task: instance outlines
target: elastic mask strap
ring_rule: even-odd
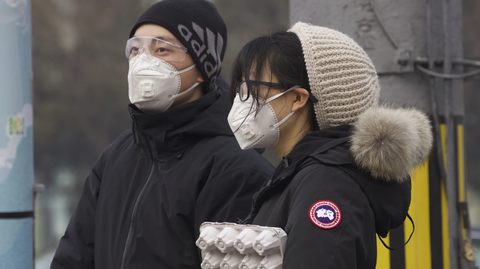
[[[281,93],[278,94],[271,97],[266,100],[265,99],[265,103],[268,103],[280,97],[290,91],[291,91],[296,88],[301,87],[297,85],[295,86],[294,86]]]
[[[180,71],[177,71],[177,74],[181,74],[186,72],[194,68],[195,68],[196,65],[195,64],[191,66],[184,69]]]
[[[291,117],[292,117],[295,112],[291,112],[290,114],[286,116],[286,117],[276,124],[275,125],[271,125],[270,128],[271,129],[273,130],[278,127],[286,121]]]
[[[191,86],[191,87],[184,91],[178,94],[174,95],[170,95],[169,97],[170,99],[174,99],[184,95],[186,94],[192,90],[201,83],[197,82],[196,83]]]
[[[409,214],[407,212],[407,216],[410,221],[411,221],[413,228],[413,229],[407,241],[402,245],[398,247],[388,247],[381,237],[377,235],[380,240],[385,247],[390,250],[395,250],[400,248],[404,246],[409,242],[412,237],[415,230],[415,226],[413,220]]]
[[[296,88],[301,87],[297,85],[294,86],[281,93],[271,97],[266,100],[265,103],[267,104],[272,101],[280,97],[290,91],[291,91]],[[271,125],[270,128],[272,130],[276,129],[278,127],[286,121],[291,117],[292,117],[295,112],[291,112],[290,114],[286,116],[286,117],[276,124],[275,125]]]
[[[184,95],[191,91],[192,90],[201,83],[197,82],[196,83],[191,86],[191,87],[184,91],[178,94],[174,95],[168,96],[170,99],[174,99]],[[193,69],[196,65],[195,64],[182,70],[175,73],[180,74],[181,74]]]

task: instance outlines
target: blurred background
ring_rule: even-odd
[[[127,108],[129,103],[127,79],[128,65],[124,50],[131,28],[140,15],[157,0],[132,1],[128,0],[32,0],[33,70],[33,102],[35,123],[34,130],[34,140],[35,182],[46,185],[45,192],[37,195],[35,211],[35,246],[37,269],[43,269],[50,261],[60,239],[77,204],[84,181],[97,158],[110,143],[124,130],[131,127],[131,121]],[[289,29],[288,0],[212,0],[226,23],[228,31],[227,49],[222,67],[222,76],[229,83],[231,66],[236,55],[247,42],[256,37],[276,31]]]
[[[48,268],[54,251],[76,205],[85,179],[97,158],[121,131],[132,126],[128,111],[127,76],[128,64],[124,54],[125,44],[131,27],[144,10],[157,1],[153,0],[132,1],[128,0],[32,0],[33,84],[35,182],[46,185],[45,192],[37,195],[35,206],[35,248],[37,269]],[[228,44],[221,74],[228,83],[233,59],[246,42],[261,35],[289,28],[289,5],[288,0],[212,0],[226,22],[228,31]],[[467,192],[472,227],[480,227],[480,107],[480,78],[465,81],[465,132]],[[480,60],[480,31],[478,27],[480,23],[480,0],[463,0],[464,54],[466,58]]]

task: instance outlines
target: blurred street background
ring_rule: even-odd
[[[35,206],[35,241],[36,269],[48,268],[54,251],[76,205],[85,179],[98,156],[120,132],[131,127],[131,121],[127,110],[128,100],[127,76],[128,64],[124,54],[125,44],[132,26],[136,20],[156,0],[40,0],[32,0],[33,84],[35,183],[45,184],[45,191],[37,196]],[[232,62],[239,50],[250,40],[261,35],[289,28],[289,0],[212,0],[227,24],[228,34],[227,49],[221,75],[229,82]],[[465,122],[467,197],[470,209],[470,221],[476,232],[480,233],[480,108],[480,77],[465,81]],[[463,0],[463,36],[465,58],[480,60],[480,0]],[[271,162],[276,161],[269,155]],[[480,259],[477,252],[477,264]]]
[[[33,102],[35,122],[34,135],[35,182],[46,185],[44,193],[37,195],[35,211],[35,237],[36,269],[49,268],[53,253],[76,205],[85,179],[97,158],[103,151],[122,131],[131,127],[131,121],[127,108],[129,103],[127,79],[128,65],[124,50],[131,28],[140,15],[157,0],[132,1],[128,0],[32,0],[33,70],[34,75],[33,88]],[[213,2],[226,23],[228,32],[227,48],[222,68],[222,76],[228,83],[234,58],[243,46],[252,39],[261,35],[289,28],[289,15],[288,0],[214,0]]]

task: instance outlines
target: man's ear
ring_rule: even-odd
[[[300,88],[295,88],[292,92],[292,94],[294,94],[293,98],[294,98],[292,106],[292,112],[295,112],[299,110],[304,107],[307,103],[309,98],[309,94],[307,90],[299,87]]]
[[[200,72],[198,73],[200,73],[199,76],[198,76],[196,81],[200,83],[203,83],[204,81],[203,77]]]

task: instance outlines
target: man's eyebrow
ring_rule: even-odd
[[[167,36],[157,36],[156,38],[166,41],[176,44],[178,43],[174,38]]]
[[[181,44],[176,44],[178,43],[175,39],[175,38],[167,36],[157,36],[154,38],[156,38],[166,41],[182,46],[184,45]],[[134,37],[142,37],[140,36],[135,36],[137,35],[133,36]]]

